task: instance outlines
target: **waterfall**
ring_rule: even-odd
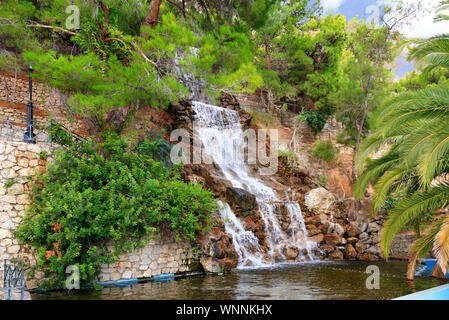
[[[313,260],[314,243],[307,238],[307,231],[299,204],[289,200],[288,195],[286,201],[280,199],[274,190],[266,184],[262,180],[251,175],[248,165],[244,163],[241,153],[244,148],[245,141],[239,115],[236,111],[198,102],[192,102],[192,106],[195,113],[195,126],[205,152],[221,170],[223,178],[231,182],[234,187],[243,189],[254,195],[259,206],[259,210],[265,226],[268,244],[268,252],[264,252],[260,245],[258,240],[252,232],[245,230],[242,224],[227,203],[220,202],[221,207],[220,214],[225,223],[226,232],[232,235],[235,248],[239,256],[239,267],[254,267],[270,265],[279,262],[292,261],[286,257],[287,248],[298,254],[294,261],[302,261]],[[281,223],[287,223],[289,227],[283,227]]]

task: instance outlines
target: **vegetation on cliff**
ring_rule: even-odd
[[[57,151],[54,162],[42,176],[38,176],[31,194],[33,202],[17,231],[16,235],[20,241],[35,248],[38,256],[37,263],[34,267],[44,271],[49,280],[44,284],[51,287],[65,286],[67,266],[74,265],[79,268],[81,282],[86,283],[93,282],[101,264],[114,262],[120,253],[140,246],[144,246],[149,236],[159,236],[159,231],[170,230],[176,234],[177,238],[195,242],[197,235],[211,227],[210,215],[218,208],[210,191],[205,190],[201,184],[184,183],[180,178],[180,167],[167,167],[161,162],[153,160],[154,149],[158,148],[157,141],[145,139],[136,144],[114,135],[109,135],[103,143],[81,142]]]

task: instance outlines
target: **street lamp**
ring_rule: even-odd
[[[32,92],[32,79],[31,75],[34,70],[30,65],[28,69],[29,73],[29,99],[27,107],[27,129],[24,135],[24,142],[28,143],[32,143],[34,144],[36,143],[35,139],[35,135],[33,131],[33,113]]]

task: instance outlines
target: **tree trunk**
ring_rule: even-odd
[[[412,253],[409,259],[408,264],[407,276],[407,280],[412,281],[414,280],[414,277],[416,264],[418,257],[419,252],[416,252]]]
[[[109,33],[108,29],[109,21],[109,9],[107,4],[103,1],[102,2],[101,0],[100,5],[104,13],[104,15],[105,25],[104,25],[101,23],[99,23],[99,26],[102,31],[103,31],[102,36],[103,41],[105,42],[110,33]]]
[[[154,29],[158,21],[159,16],[159,12],[162,1],[163,0],[153,0],[151,10],[150,16],[145,19],[144,24],[145,25],[149,26],[152,29]]]
[[[265,47],[265,56],[266,60],[267,70],[272,70],[271,58],[270,57],[269,46],[266,42],[264,45]]]

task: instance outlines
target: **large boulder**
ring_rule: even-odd
[[[296,259],[296,258],[299,254],[299,249],[297,247],[291,246],[287,246],[289,247],[284,248],[284,254],[287,260],[292,260]]]
[[[333,203],[335,199],[334,195],[324,188],[320,186],[319,188],[313,189],[307,193],[304,199],[305,200],[305,204],[309,210],[313,210],[317,212],[325,212],[329,210]]]
[[[256,197],[252,194],[245,190],[240,188],[228,187],[226,191],[226,197],[228,201],[237,211],[242,212],[247,212],[252,210],[256,208],[257,204]]]
[[[224,267],[222,263],[215,258],[211,257],[201,257],[200,260],[200,262],[205,272],[210,273],[223,273],[224,269]]]
[[[355,259],[357,257],[357,253],[354,247],[350,244],[346,244],[345,248],[344,255],[346,259]]]
[[[330,234],[324,235],[324,239],[325,243],[332,246],[336,246],[343,243],[343,238],[337,234],[336,233],[332,233]]]
[[[344,257],[343,253],[339,250],[336,250],[329,255],[329,259],[334,260],[343,260],[344,258]]]
[[[357,223],[352,221],[352,222],[349,223],[346,228],[346,233],[348,237],[354,237],[358,236],[361,232],[361,228],[360,227]]]

